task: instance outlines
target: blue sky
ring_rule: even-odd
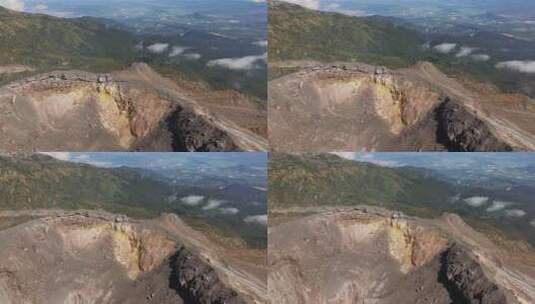
[[[71,12],[67,11],[59,11],[55,9],[58,7],[85,7],[89,8],[93,5],[104,5],[120,9],[124,3],[128,3],[132,5],[170,5],[168,4],[179,6],[191,6],[191,3],[198,4],[202,4],[203,2],[213,7],[220,3],[224,4],[227,0],[149,0],[0,0],[0,6],[6,7],[13,10],[23,11],[48,13],[62,17],[71,15]],[[265,3],[265,0],[231,0],[235,2]]]
[[[171,168],[178,168],[182,166],[194,164],[202,164],[207,166],[220,167],[227,167],[241,165],[260,167],[266,167],[267,157],[267,153],[119,153],[84,153],[62,152],[53,152],[49,153],[43,153],[60,160],[88,164],[100,167],[119,167],[123,166],[152,169]]]
[[[454,10],[468,12],[495,11],[499,12],[504,10],[508,10],[511,6],[516,7],[520,7],[529,5],[532,9],[534,6],[532,1],[522,0],[472,0],[470,1],[464,0],[371,0],[282,0],[293,3],[312,9],[328,11],[334,11],[357,16],[378,14],[379,15],[401,16],[406,15],[419,16],[438,9]]]
[[[450,168],[462,169],[464,168],[469,169],[477,167],[494,166],[505,168],[520,168],[530,166],[535,167],[535,153],[364,153],[342,152],[336,154],[345,158],[360,161],[374,163],[383,166],[394,167],[409,166],[413,166],[433,169]]]

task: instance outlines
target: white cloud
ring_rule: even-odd
[[[162,53],[168,49],[169,45],[170,44],[164,43],[156,43],[147,47],[147,50],[153,53],[160,54],[158,53]]]
[[[266,47],[268,45],[268,41],[266,40],[260,40],[262,41],[257,41],[252,44],[259,46],[264,47]]]
[[[365,12],[360,10],[336,10],[336,12],[350,16],[359,17],[369,15]]]
[[[204,196],[193,195],[189,195],[191,196],[188,196],[181,198],[181,202],[182,202],[187,205],[192,206],[197,206],[200,202],[204,200]]]
[[[505,212],[507,216],[512,217],[522,217],[526,215],[526,212],[522,210],[518,209],[513,209],[509,210],[506,210]]]
[[[244,222],[249,223],[253,223],[263,225],[267,225],[267,221],[268,219],[267,215],[256,215],[254,216],[249,216],[244,219]]]
[[[489,212],[493,212],[501,210],[505,208],[506,207],[513,205],[515,203],[510,202],[498,201],[493,201],[492,205],[489,207],[488,207],[486,211]]]
[[[183,57],[188,60],[197,60],[201,58],[203,56],[197,53],[190,53],[188,54],[184,54]]]
[[[44,4],[39,4],[35,6],[34,9],[37,10],[47,10],[48,8],[48,6]]]
[[[340,157],[351,160],[355,159],[356,155],[356,153],[354,152],[332,152],[332,154],[334,154]]]
[[[109,168],[115,166],[110,162],[93,160],[89,154],[80,154],[78,155],[71,155],[70,158],[71,161],[82,163],[98,167],[102,167]]]
[[[335,10],[340,8],[340,4],[336,3],[331,3],[326,6],[324,7],[327,9],[331,10]]]
[[[69,161],[71,158],[71,154],[68,152],[42,152],[41,154],[47,155],[59,160],[65,161]]]
[[[177,46],[173,46],[171,51],[169,55],[169,57],[175,57],[184,53],[188,48],[186,47]]]
[[[214,200],[212,199],[208,201],[207,205],[206,205],[201,209],[206,210],[210,210],[215,209],[219,207],[225,203],[225,201],[221,200]]]
[[[453,51],[457,46],[457,44],[455,43],[444,43],[434,46],[434,49],[438,52],[442,53],[447,54]]]
[[[476,61],[486,61],[490,60],[491,57],[489,55],[485,54],[474,54],[469,57]]]
[[[174,195],[170,195],[167,199],[168,202],[171,203],[175,202],[177,199],[178,198],[176,194],[172,194]]]
[[[535,73],[535,61],[526,61],[514,60],[512,61],[498,62],[500,63],[496,64],[496,68],[501,69],[507,69],[524,73]]]
[[[470,47],[464,46],[462,47],[461,47],[459,51],[456,55],[456,57],[465,57],[469,55],[475,51],[476,50],[478,49]]]
[[[207,66],[212,67],[218,66],[234,70],[248,70],[256,68],[259,61],[267,61],[267,52],[262,55],[254,56],[248,56],[240,58],[224,58],[220,59],[212,60],[207,63]]]
[[[312,9],[318,10],[320,7],[320,0],[284,0],[287,2],[296,4]]]
[[[530,225],[534,227],[535,227],[535,220],[534,218],[531,222],[530,220]]]
[[[464,199],[464,203],[465,201],[469,206],[476,207],[480,207],[487,203],[489,198],[488,197],[474,196],[476,197],[472,197]]]
[[[0,6],[13,10],[20,11],[24,10],[25,5],[23,0],[0,0]]]
[[[239,211],[239,209],[230,207],[231,208],[222,208],[218,209],[220,213],[227,215],[233,215],[238,213]]]

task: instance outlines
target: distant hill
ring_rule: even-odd
[[[28,65],[35,68],[66,67],[77,68],[91,71],[110,70],[119,68],[130,60],[134,55],[135,36],[127,32],[113,29],[90,18],[70,19],[65,19],[39,14],[31,14],[16,12],[0,7],[0,64],[8,64],[12,63]]]
[[[420,215],[437,215],[442,212],[438,209],[428,209],[430,205],[438,206],[449,198],[452,194],[451,187],[445,182],[426,176],[426,171],[413,168],[403,168],[397,169],[378,166],[373,164],[351,161],[329,154],[301,155],[271,154],[269,162],[269,200],[270,208],[278,207],[336,205],[356,205],[363,204],[390,207],[410,213],[416,213]]]
[[[406,66],[415,63],[420,52],[419,48],[424,42],[416,31],[396,26],[386,18],[358,18],[336,13],[319,12],[296,5],[278,1],[269,1],[269,29],[268,27],[270,60],[286,60],[307,59],[325,61],[358,61],[387,66],[394,68]]]
[[[25,158],[0,158],[0,209],[10,210],[50,208],[67,209],[103,209],[110,212],[126,214],[135,217],[150,217],[157,216],[167,208],[165,204],[167,196],[172,193],[172,189],[167,185],[148,178],[143,177],[135,171],[122,168],[116,169],[99,168],[91,166],[58,161],[50,157],[42,155],[36,155]]]

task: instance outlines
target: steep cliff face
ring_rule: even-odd
[[[468,252],[456,244],[443,253],[442,268],[440,278],[449,291],[455,303],[482,304],[494,304],[507,303],[506,297],[502,289],[493,282],[488,279],[481,266]]]
[[[112,74],[94,74],[78,71],[51,72],[8,84],[0,89],[0,144],[4,150],[25,152],[38,150],[43,151],[115,150],[138,151],[217,151],[240,150],[261,150],[266,144],[261,137],[225,118],[217,117],[198,103],[191,100],[172,83],[160,76],[146,65],[139,63],[128,70]]]
[[[275,303],[359,303],[363,302],[386,303],[518,303],[506,295],[505,287],[497,284],[489,274],[464,245],[456,242],[449,234],[430,221],[406,217],[401,214],[376,208],[357,209],[343,208],[293,220],[270,228],[269,239],[268,261],[272,270],[269,276],[269,294]]]
[[[172,134],[174,150],[206,152],[229,151],[237,151],[239,148],[228,134],[219,129],[212,127],[209,122],[190,111],[176,109],[169,117],[167,121],[170,130]]]
[[[356,63],[326,65],[295,62],[287,65],[294,67],[303,67],[301,71],[274,80],[269,83],[270,129],[270,138],[273,148],[280,151],[330,151],[334,150],[407,151],[423,150],[482,151],[509,151],[513,149],[526,149],[535,145],[535,133],[530,134],[530,126],[520,124],[510,118],[519,114],[512,111],[496,111],[497,107],[492,106],[500,97],[479,96],[475,93],[466,91],[458,82],[447,77],[429,63],[422,63],[411,69],[393,70]],[[535,117],[535,113],[526,110],[518,122],[524,121],[526,115]]]
[[[181,248],[170,258],[170,264],[172,271],[170,279],[170,286],[174,289],[185,299],[187,303],[198,304],[203,304],[207,303],[214,304],[244,304],[246,303],[237,292],[226,286],[221,282],[216,272],[205,262],[185,248]]]
[[[512,147],[503,141],[499,139],[492,133],[487,125],[474,114],[469,112],[459,104],[447,98],[436,110],[436,119],[438,123],[437,134],[437,138],[449,151],[471,152],[512,151]]]

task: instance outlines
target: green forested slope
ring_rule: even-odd
[[[426,177],[424,172],[409,168],[390,168],[364,163],[347,160],[334,155],[326,154],[302,155],[271,154],[269,164],[269,203],[271,208],[276,207],[309,206],[357,205],[362,204],[390,207],[410,213],[415,213],[419,215],[437,215],[441,213],[440,205],[447,201],[452,194],[449,184],[432,178]]]
[[[98,23],[88,18],[72,19],[63,19],[45,15],[20,13],[0,7],[0,64],[22,64],[37,68],[63,67],[78,68],[91,71],[106,71],[119,68],[130,60],[134,54],[135,37],[127,32],[112,29],[103,24]]]
[[[270,60],[294,60],[308,59],[324,61],[358,61],[381,65],[385,65],[393,68],[406,66],[415,63],[420,53],[420,47],[423,42],[417,32],[401,27],[397,27],[386,21],[379,18],[357,18],[336,13],[330,13],[314,11],[295,5],[277,1],[271,1],[269,8],[269,48]]]
[[[11,210],[50,208],[67,209],[103,209],[107,211],[121,213],[136,217],[144,217],[157,216],[168,208],[166,204],[166,198],[173,192],[167,185],[148,178],[144,178],[133,170],[99,168],[86,165],[76,164],[58,161],[47,156],[35,155],[27,158],[0,158],[0,209]]]

